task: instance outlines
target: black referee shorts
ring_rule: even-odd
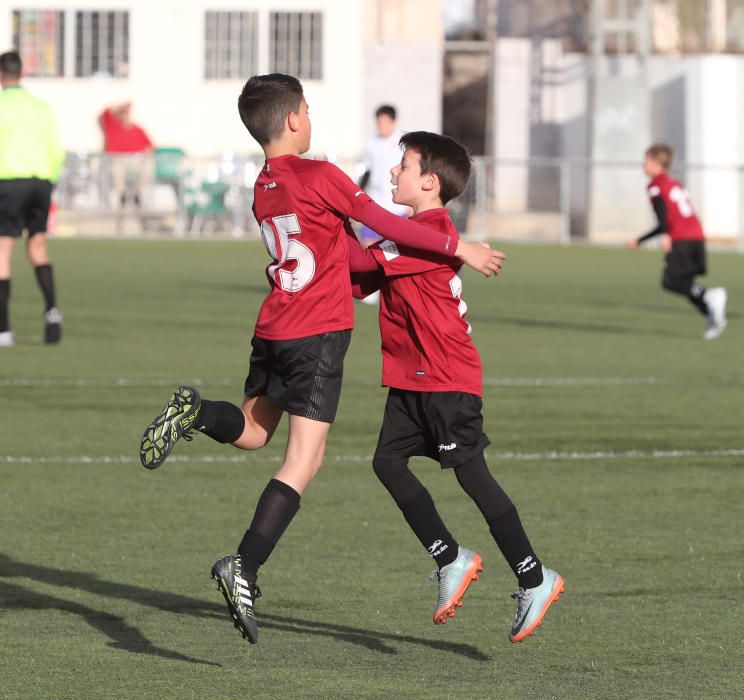
[[[290,414],[328,423],[334,422],[339,402],[343,375],[343,363],[351,338],[351,330],[342,330],[291,340],[267,340],[253,336],[249,373],[245,383],[244,392],[246,397],[265,396],[273,404]]]
[[[697,276],[707,274],[705,242],[701,240],[684,240],[673,242],[671,251],[665,257],[664,280],[685,279],[691,279]]]
[[[390,459],[407,459],[413,456],[426,456],[440,463],[442,468],[456,467],[479,455],[491,442],[483,431],[482,400],[478,395],[462,392],[419,392],[390,388],[375,456]]]
[[[39,233],[46,232],[53,185],[49,181],[36,178],[0,179],[0,236],[13,237],[20,237],[24,229],[28,230],[29,237]]]

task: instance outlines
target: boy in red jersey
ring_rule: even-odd
[[[644,170],[651,179],[648,185],[648,193],[659,223],[654,229],[637,239],[632,239],[627,245],[633,250],[640,244],[660,234],[667,234],[664,244],[666,254],[662,285],[668,291],[686,296],[697,309],[708,318],[708,323],[703,339],[716,339],[722,334],[726,326],[726,311],[727,293],[724,287],[705,288],[695,284],[695,277],[706,273],[705,239],[702,227],[689,200],[688,195],[682,184],[670,176],[667,171],[673,159],[673,150],[667,144],[655,144],[648,148],[645,155]]]
[[[429,493],[407,465],[411,456],[426,456],[440,463],[442,468],[452,468],[459,483],[480,509],[498,546],[519,581],[517,612],[509,637],[515,643],[534,633],[550,605],[559,598],[565,583],[556,572],[542,566],[529,541],[512,502],[490,473],[483,454],[490,441],[483,431],[481,359],[470,337],[471,327],[464,317],[468,308],[462,298],[461,263],[437,254],[421,253],[386,239],[365,250],[358,243],[349,250],[355,297],[381,288],[380,326],[383,360],[383,385],[390,387],[373,464],[375,473],[392,496],[413,532],[438,565],[439,593],[433,622],[443,625],[461,604],[463,595],[482,568],[481,555],[460,546],[441,520]],[[450,138],[426,132],[409,132],[399,140],[405,150],[401,163],[392,170],[393,201],[413,207],[413,219],[436,232],[459,236],[443,205],[464,191],[470,172],[470,160],[464,147]]]
[[[283,464],[262,493],[249,529],[238,547],[238,554],[220,559],[211,569],[239,631],[252,644],[258,635],[253,606],[259,592],[256,584],[258,569],[267,559],[300,507],[300,497],[322,463],[327,436],[336,413],[341,388],[343,363],[353,325],[353,307],[348,266],[347,220],[350,216],[402,243],[448,256],[455,255],[487,276],[501,268],[501,255],[486,246],[464,245],[450,234],[435,234],[416,223],[404,221],[378,206],[335,166],[325,161],[304,160],[297,157],[309,149],[311,130],[308,109],[300,82],[294,77],[276,74],[249,78],[237,103],[243,124],[263,148],[267,160],[255,184],[253,209],[271,262],[266,270],[271,289],[259,312],[242,405],[202,399],[195,387],[180,387],[143,434],[139,453],[143,466],[154,470],[166,459],[180,437],[190,440],[195,429],[220,442],[252,450],[264,446],[271,438],[284,412],[289,413],[289,435]]]

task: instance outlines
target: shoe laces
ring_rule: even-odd
[[[521,616],[521,611],[525,604],[527,595],[524,589],[520,588],[519,590],[511,594],[511,598],[517,600],[517,609],[515,617],[515,620],[519,620]]]
[[[441,580],[441,574],[440,570],[436,570],[432,572],[432,573],[428,578],[429,581],[437,580]]]

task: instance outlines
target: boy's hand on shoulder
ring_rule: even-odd
[[[492,273],[497,276],[501,270],[506,257],[505,253],[493,249],[486,243],[469,243],[459,239],[455,256],[468,266],[480,272],[488,278]]]

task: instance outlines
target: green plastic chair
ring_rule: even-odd
[[[192,192],[186,192],[186,210],[191,220],[190,233],[200,232],[206,219],[226,219],[231,213],[225,202],[225,197],[230,188],[230,184],[223,181],[206,181],[201,183],[198,189]]]

